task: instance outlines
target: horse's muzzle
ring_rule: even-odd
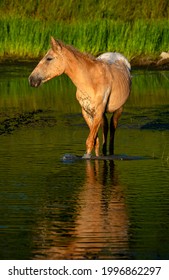
[[[28,81],[29,79],[29,82],[30,86],[35,87],[41,86],[39,85],[42,83],[42,79],[39,77],[35,77],[30,75]]]

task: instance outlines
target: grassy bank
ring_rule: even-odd
[[[62,40],[68,44],[72,44],[82,51],[86,51],[95,55],[107,51],[117,51],[122,53],[127,56],[130,60],[136,57],[151,57],[152,59],[156,59],[162,51],[167,51],[169,47],[169,22],[167,19],[155,20],[137,20],[133,22],[126,22],[118,20],[105,19],[90,21],[81,21],[69,23],[67,22],[43,21],[38,19],[14,17],[10,18],[0,18],[0,35],[1,39],[0,50],[0,60],[8,58],[25,59],[34,59],[43,55],[49,47],[49,40],[51,35]]]
[[[49,47],[49,40],[51,35],[64,41],[65,43],[73,45],[82,51],[86,51],[95,55],[107,51],[117,51],[122,53],[127,56],[130,60],[139,60],[143,59],[156,60],[161,52],[169,50],[169,7],[168,0],[121,0],[120,2],[117,0],[53,0],[48,1],[44,0],[0,0],[0,36],[1,40],[0,49],[0,60],[9,58],[16,59],[37,59],[45,53]]]

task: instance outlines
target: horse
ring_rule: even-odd
[[[83,157],[87,159],[91,158],[93,149],[95,149],[95,155],[99,157],[99,144],[98,131],[100,126],[102,127],[103,135],[102,152],[105,156],[107,152],[108,120],[106,114],[107,113],[112,113],[112,116],[110,120],[110,131],[109,152],[110,156],[114,154],[114,138],[119,119],[123,110],[123,106],[129,97],[131,86],[130,64],[124,56],[118,53],[104,53],[98,57],[97,57],[81,52],[75,48],[51,37],[51,47],[32,72],[28,78],[30,86],[37,87],[51,79],[64,73],[69,77],[77,88],[76,97],[80,104],[82,109],[82,114],[88,126],[90,131],[86,141],[86,151]]]

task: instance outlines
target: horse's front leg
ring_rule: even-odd
[[[86,158],[90,158],[91,156],[91,152],[94,146],[95,150],[96,157],[97,156],[99,156],[99,142],[98,133],[96,133],[96,135],[92,141],[92,148],[90,148],[88,150],[87,145],[88,145],[86,140],[86,154],[83,156]],[[93,117],[87,113],[83,108],[82,110],[82,114],[90,130],[90,132],[91,132],[93,125]],[[89,146],[91,147],[91,145]]]
[[[90,127],[90,131],[86,141],[86,154],[84,156],[85,158],[89,158],[91,157],[91,153],[94,146],[95,146],[95,150],[96,156],[99,156],[99,144],[98,131],[102,121],[103,113],[98,113],[98,110],[96,115],[92,118],[92,123]]]

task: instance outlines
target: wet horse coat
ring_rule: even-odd
[[[51,48],[38,64],[29,77],[29,81],[30,85],[36,87],[52,78],[60,75],[63,73],[67,74],[77,88],[76,97],[81,106],[83,116],[90,130],[89,134],[86,141],[86,153],[83,157],[90,158],[93,147],[97,157],[99,154],[99,144],[98,131],[101,124],[103,131],[103,146],[102,150],[104,155],[106,154],[107,146],[108,122],[105,113],[114,113],[110,121],[110,138],[109,153],[114,155],[114,135],[118,122],[118,120],[122,112],[124,104],[129,96],[131,84],[130,69],[130,65],[126,58],[117,53],[106,53],[97,58],[84,54],[74,48],[52,38],[51,39]]]

